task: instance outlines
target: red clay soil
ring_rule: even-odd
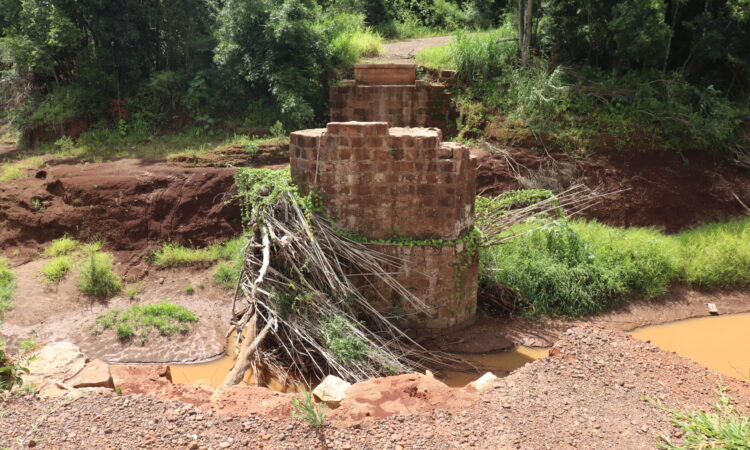
[[[420,390],[415,383],[402,385],[399,376],[381,380],[381,395],[388,398],[391,415],[351,421],[345,405],[329,414],[329,425],[317,430],[288,414],[291,395],[262,393],[260,389],[240,388],[244,405],[208,401],[208,393],[196,388],[181,387],[169,394],[166,378],[155,372],[148,382],[123,383],[123,397],[109,392],[83,394],[80,398],[33,399],[28,396],[11,397],[0,404],[4,412],[0,434],[1,446],[71,449],[88,448],[330,448],[340,449],[473,448],[571,449],[576,448],[656,448],[663,436],[672,440],[675,445],[684,445],[684,433],[670,422],[669,414],[645,398],[679,410],[709,409],[718,402],[717,382],[725,387],[741,413],[747,414],[750,404],[750,386],[735,379],[721,379],[718,374],[691,361],[615,331],[593,327],[570,329],[551,352],[552,356],[529,364],[507,377],[493,381],[487,390],[431,388]]]
[[[551,160],[543,152],[518,147],[506,149],[512,159],[522,166],[520,170],[522,176],[539,179],[543,178],[539,187],[567,187],[575,183],[583,183],[602,192],[624,191],[606,198],[584,213],[585,217],[616,226],[650,226],[673,232],[703,223],[748,213],[735,197],[735,193],[745,204],[750,204],[750,173],[730,166],[706,153],[691,153],[681,156],[676,153],[655,151],[596,154],[585,160],[576,160],[561,153],[551,153],[552,159],[557,162],[557,169],[548,169]],[[484,154],[479,160],[478,189],[479,194],[492,195],[523,187],[512,174],[505,156]],[[543,177],[536,177],[541,167]]]
[[[68,234],[82,238],[104,238],[109,248],[121,250],[146,249],[151,243],[169,240],[200,245],[223,237],[237,234],[241,230],[239,206],[225,203],[235,192],[233,176],[235,171],[229,168],[188,168],[160,163],[150,163],[138,160],[126,159],[112,162],[84,164],[62,164],[39,170],[34,177],[0,183],[0,250],[18,246],[27,246],[33,242],[41,243]]]

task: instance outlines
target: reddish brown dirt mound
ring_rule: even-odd
[[[147,248],[150,242],[170,240],[199,245],[241,231],[239,206],[225,203],[235,191],[233,177],[234,169],[218,168],[180,168],[161,163],[152,164],[137,160],[120,160],[113,162],[79,165],[60,165],[37,171],[36,176],[0,184],[0,249],[33,242],[44,242],[67,233],[82,238],[104,238],[109,247],[124,250]]]
[[[673,232],[702,223],[748,213],[737,200],[735,194],[746,204],[750,204],[750,174],[730,166],[706,154],[692,153],[681,156],[675,153],[651,151],[642,153],[630,152],[595,155],[587,160],[579,161],[559,153],[551,154],[554,164],[544,153],[527,149],[515,148],[507,150],[510,157],[514,160],[521,175],[532,181],[523,187],[514,176],[511,163],[502,155],[485,155],[479,158],[478,193],[492,195],[520,187],[563,188],[579,181],[592,188],[599,188],[603,192],[624,191],[606,198],[585,213],[586,217],[617,226],[652,226]]]

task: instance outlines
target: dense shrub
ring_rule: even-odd
[[[746,287],[750,285],[750,219],[706,225],[671,236],[652,229],[640,228],[621,229],[594,222],[577,221],[571,222],[564,218],[556,221],[548,221],[533,231],[504,244],[485,250],[482,255],[482,282],[489,287],[498,282],[516,291],[519,296],[519,305],[529,315],[561,315],[578,316],[597,313],[616,306],[633,297],[652,299],[664,295],[672,284],[682,282],[700,288],[721,288]]]

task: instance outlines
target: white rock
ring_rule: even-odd
[[[33,385],[39,389],[40,397],[54,397],[62,395],[71,389],[61,382],[77,374],[85,366],[85,357],[77,346],[69,342],[57,342],[48,345],[41,349],[27,365],[30,373],[22,376],[24,384]]]
[[[78,373],[85,365],[85,355],[80,351],[79,347],[69,342],[56,342],[43,347],[27,365],[31,375],[41,376],[58,380],[64,380],[72,377]]]
[[[470,383],[467,387],[473,387],[475,390],[480,391],[490,388],[494,382],[499,378],[490,372],[489,371],[476,380]]]
[[[337,408],[345,398],[347,389],[352,385],[348,382],[335,376],[329,375],[312,391],[313,395],[319,400],[326,403],[330,408]]]

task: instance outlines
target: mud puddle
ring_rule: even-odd
[[[171,378],[174,384],[182,384],[217,387],[222,383],[231,369],[236,358],[234,333],[228,338],[227,350],[227,354],[214,360],[201,363],[173,364],[169,366]],[[284,382],[274,378],[269,378],[266,387],[274,391],[281,392],[298,392],[301,388],[290,381]],[[246,373],[240,385],[249,386],[255,386],[253,373],[250,368]]]
[[[541,358],[548,356],[549,350],[545,348],[534,348],[521,346],[517,346],[509,350],[479,354],[457,354],[457,356],[474,366],[475,370],[468,371],[448,370],[441,371],[441,381],[451,387],[455,387],[460,388],[475,380],[485,373],[490,372],[499,377],[507,376],[511,372],[529,363]]]
[[[750,379],[750,313],[706,317],[686,320],[660,325],[645,327],[631,332],[632,336],[642,340],[647,340],[663,350],[672,351],[678,354],[726,375],[745,380]]]
[[[445,370],[440,372],[440,380],[451,387],[462,387],[475,380],[488,371],[499,377],[507,376],[511,372],[535,360],[548,356],[548,349],[518,346],[513,349],[483,354],[459,354],[455,355],[475,367],[475,370],[466,371],[454,370]],[[228,354],[212,361],[201,363],[169,365],[172,382],[176,384],[203,385],[217,387],[222,383],[233,364],[236,358],[234,345],[227,345]],[[285,384],[278,380],[271,380],[268,385],[271,390],[282,392],[297,392],[300,386]],[[248,370],[241,385],[254,385],[252,372]],[[229,342],[233,344],[234,340],[230,338]]]

